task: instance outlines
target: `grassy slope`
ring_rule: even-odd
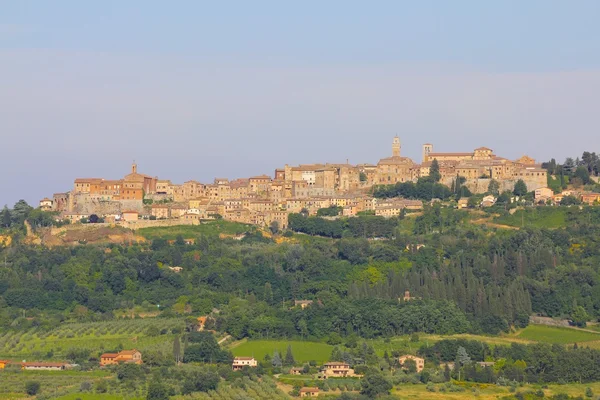
[[[148,239],[163,238],[161,239],[174,240],[179,235],[186,239],[196,238],[201,235],[209,235],[228,234],[233,235],[251,231],[256,228],[250,225],[220,220],[205,223],[198,225],[180,225],[165,227],[158,227],[142,228],[136,231],[136,233]]]
[[[567,344],[596,341],[600,341],[600,333],[596,333],[570,328],[553,327],[541,325],[531,325],[516,334],[518,338],[534,341],[549,343]]]
[[[292,345],[292,352],[296,361],[302,363],[314,360],[320,363],[327,361],[330,357],[333,346],[324,343],[303,341],[269,340],[252,340],[234,344],[230,351],[236,356],[253,356],[258,360],[263,360],[266,354],[273,355],[273,351],[278,351],[283,358],[285,355],[288,345]]]
[[[566,226],[566,209],[558,207],[538,207],[524,210],[517,210],[514,214],[500,217],[494,219],[495,223],[518,227],[524,226],[529,227],[546,228],[553,229]]]

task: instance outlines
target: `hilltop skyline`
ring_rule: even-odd
[[[235,6],[183,2],[173,8],[157,2],[107,2],[100,5],[63,1],[62,5],[13,3],[4,5],[0,23],[0,60],[3,72],[0,76],[0,130],[5,151],[0,161],[1,170],[13,172],[0,176],[0,205],[11,204],[22,198],[33,204],[48,193],[69,189],[74,176],[120,176],[134,158],[147,173],[181,182],[191,179],[208,182],[216,176],[237,177],[272,173],[275,167],[317,162],[369,163],[389,155],[389,137],[400,135],[404,155],[419,161],[423,142],[431,142],[442,151],[458,151],[486,146],[514,160],[525,153],[542,162],[553,157],[560,161],[592,149],[599,124],[596,106],[600,89],[600,31],[595,21],[600,5],[592,1],[579,3],[577,8],[560,2],[481,4],[472,2],[401,4],[391,1],[368,7],[356,2],[305,3],[300,6],[267,2],[251,6],[240,3]]]

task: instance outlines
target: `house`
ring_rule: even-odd
[[[321,370],[321,376],[325,379],[332,377],[348,377],[355,376],[354,370],[350,368],[350,365],[344,362],[329,362],[324,364]]]
[[[554,193],[551,189],[546,187],[541,187],[543,188],[539,188],[534,191],[534,195],[536,200],[545,199],[552,197]]]
[[[197,318],[198,323],[197,328],[198,331],[203,331],[205,327],[208,316],[201,316]]]
[[[477,362],[476,364],[480,366],[481,367],[485,368],[492,367],[495,365],[495,362]]]
[[[290,369],[289,374],[294,375],[302,375],[303,371],[303,368],[295,367]]]
[[[181,273],[179,272],[183,271],[183,267],[177,266],[169,266],[168,269],[176,273]]]
[[[459,209],[463,209],[468,207],[468,203],[469,199],[467,198],[460,198],[458,201],[457,208]]]
[[[492,195],[488,195],[488,196],[483,197],[481,204],[482,207],[490,207],[496,203],[496,197]]]
[[[581,196],[581,202],[590,205],[600,202],[600,193],[583,193]]]
[[[295,307],[300,306],[302,310],[303,309],[304,309],[313,303],[313,300],[296,300],[295,299],[294,304]]]
[[[47,198],[45,198],[41,200],[40,199],[39,206],[42,211],[51,211],[52,209],[53,204],[53,200]]]
[[[105,353],[100,356],[100,366],[115,365],[115,364],[126,363],[142,364],[142,354],[138,350],[135,349],[131,350],[124,350],[117,353]]]
[[[7,367],[5,366],[11,362],[7,360],[0,360],[0,369],[5,369],[3,368]]]
[[[299,396],[302,397],[318,397],[319,395],[319,389],[315,387],[304,387],[299,390]]]
[[[415,362],[416,368],[416,370],[419,374],[424,368],[424,364],[425,360],[422,358],[410,355],[405,355],[398,358],[399,363],[402,367],[402,369],[408,369],[405,365],[405,361],[411,360]]]
[[[37,370],[58,371],[63,370],[67,368],[67,364],[63,363],[39,362],[24,362],[20,364],[22,370]]]
[[[237,371],[242,369],[247,366],[252,368],[257,367],[257,360],[252,357],[235,357],[233,361],[232,366],[233,371]]]
[[[125,210],[127,211],[122,211],[122,215],[121,219],[124,221],[128,222],[133,221],[137,221],[139,218],[139,214],[137,211],[133,210]]]

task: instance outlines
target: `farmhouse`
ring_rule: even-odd
[[[303,368],[295,367],[290,369],[289,374],[294,375],[301,375],[303,372]]]
[[[237,371],[242,369],[246,366],[251,367],[257,367],[257,360],[252,357],[235,357],[233,361],[232,366],[233,371]]]
[[[319,393],[319,389],[315,387],[304,387],[300,389],[299,392],[300,397],[318,397]]]
[[[53,363],[47,362],[49,363],[41,362],[24,362],[20,364],[22,370],[39,370],[58,371],[66,369],[68,365],[64,363]]]
[[[303,309],[304,309],[313,303],[313,300],[296,300],[295,299],[294,304],[295,307],[300,306],[302,310]]]
[[[408,369],[405,365],[405,361],[411,360],[415,362],[416,368],[416,370],[419,374],[424,368],[424,364],[425,360],[422,358],[410,355],[406,355],[399,357],[399,363],[402,367],[402,369]]]
[[[342,362],[329,362],[324,364],[321,370],[321,375],[325,380],[329,377],[348,377],[355,376],[353,368],[352,370],[349,364]]]
[[[126,363],[142,364],[142,354],[138,350],[135,349],[131,350],[124,350],[117,353],[105,353],[100,356],[100,366],[115,365],[115,364]]]

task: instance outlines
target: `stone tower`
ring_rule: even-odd
[[[400,141],[398,137],[399,136],[395,136],[393,140],[392,147],[392,153],[393,157],[400,157],[401,147]]]
[[[133,161],[132,166],[131,172],[134,174],[138,173],[137,172],[137,165],[135,161]]]
[[[423,152],[422,157],[423,157],[422,161],[424,162],[428,161],[428,158],[429,154],[433,152],[433,145],[429,143],[427,143],[423,145]]]

